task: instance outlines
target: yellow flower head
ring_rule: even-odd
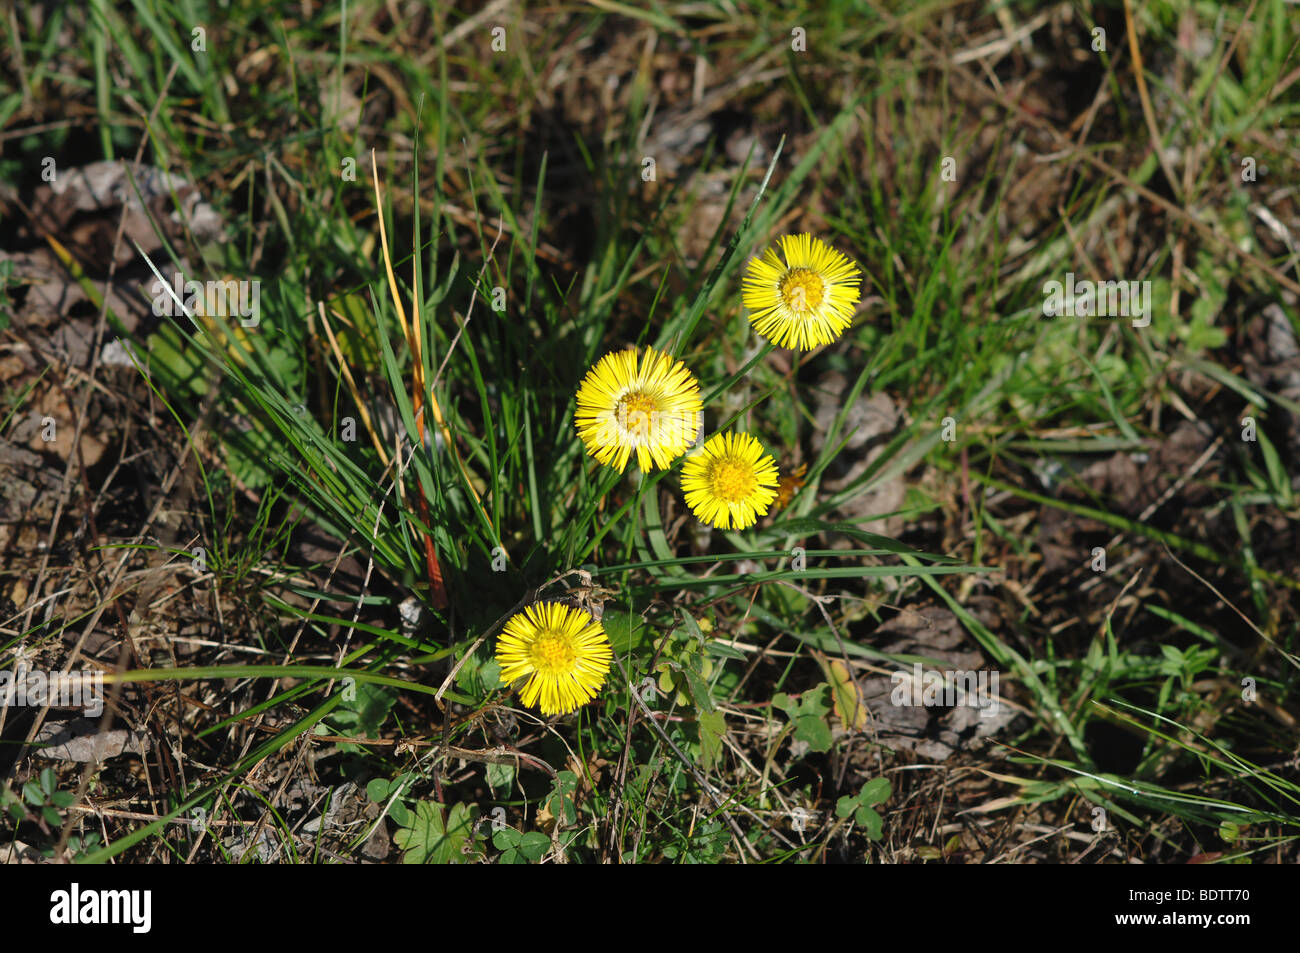
[[[509,685],[524,677],[528,680],[520,688],[521,701],[528,706],[539,705],[542,714],[554,715],[572,712],[595,697],[603,684],[611,663],[612,650],[601,623],[588,614],[558,602],[543,602],[529,606],[506,621],[495,652],[503,680]]]
[[[782,237],[779,241],[783,263],[775,247],[767,249],[761,256],[750,260],[742,286],[743,303],[750,313],[749,318],[757,333],[778,346],[805,350],[835,341],[850,325],[859,296],[860,271],[851,260],[809,234]]]
[[[640,470],[665,469],[696,440],[702,406],[698,382],[682,362],[646,346],[639,360],[635,349],[609,353],[589,370],[578,391],[575,418],[578,432],[589,453],[601,463],[623,472],[634,449]]]
[[[754,437],[743,433],[718,434],[706,442],[701,452],[687,459],[683,465],[681,482],[687,504],[699,519],[721,529],[743,529],[755,523],[758,517],[765,514],[777,496],[777,468],[774,460]]]

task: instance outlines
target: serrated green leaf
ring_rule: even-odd
[[[467,862],[469,858],[465,850],[473,838],[473,819],[478,809],[459,803],[454,805],[444,818],[444,805],[431,801],[420,801],[416,806],[414,815],[409,826],[404,826],[393,835],[393,842],[404,851],[403,862],[414,864],[433,863],[442,864]]]

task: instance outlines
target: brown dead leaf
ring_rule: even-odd
[[[41,395],[34,409],[14,432],[16,438],[23,440],[28,449],[37,453],[52,453],[66,461],[71,453],[76,428],[73,413],[61,389],[56,387],[47,387]],[[102,457],[106,448],[104,442],[87,429],[83,429],[80,440],[81,459],[86,467],[93,467]]]
[[[141,755],[152,747],[148,733],[119,727],[100,734],[98,720],[89,718],[77,718],[69,721],[46,721],[37,732],[33,742],[42,757],[55,760],[66,760],[78,762],[101,761],[127,754]]]

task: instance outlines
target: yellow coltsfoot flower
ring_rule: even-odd
[[[638,361],[638,351],[628,350],[607,354],[588,372],[578,390],[575,423],[590,456],[622,473],[633,451],[641,470],[665,469],[691,446],[698,434],[702,406],[698,382],[682,362],[646,346]]]
[[[701,452],[687,459],[683,465],[681,483],[687,504],[701,521],[722,529],[745,529],[766,513],[777,496],[778,471],[774,460],[753,436],[743,433],[718,434],[706,442]]]
[[[544,715],[566,714],[591,701],[602,688],[612,660],[612,649],[601,623],[587,613],[558,602],[543,602],[529,606],[506,622],[497,645],[496,656],[504,683],[512,684],[521,679],[528,679],[520,687],[520,698],[525,706],[538,706]]]
[[[782,237],[778,242],[781,257],[774,246],[750,261],[742,285],[742,298],[756,332],[778,346],[805,350],[835,341],[850,325],[859,296],[860,270],[850,259],[809,234]]]

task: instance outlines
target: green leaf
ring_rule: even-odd
[[[883,833],[883,820],[879,814],[870,807],[864,805],[859,807],[855,815],[855,820],[859,826],[863,827],[868,838],[872,840],[879,840]]]
[[[888,800],[892,793],[892,784],[887,778],[877,778],[866,783],[862,788],[858,796],[858,800],[861,804],[870,805],[882,803]]]
[[[499,850],[503,851],[515,848],[518,844],[521,836],[520,832],[510,827],[505,827],[495,832],[492,837],[492,843]]]
[[[830,712],[831,706],[826,697],[827,683],[820,683],[812,689],[804,693],[800,700],[799,713],[806,716],[824,717]]]
[[[343,701],[325,721],[339,733],[356,737],[369,738],[377,737],[392,708],[396,704],[397,692],[389,687],[372,683],[363,682],[355,685],[355,698]],[[339,748],[346,751],[363,751],[362,746],[340,742]]]
[[[798,706],[790,697],[789,695],[783,692],[779,692],[771,698],[773,706],[778,708],[793,720],[796,714]]]
[[[545,855],[550,846],[550,839],[544,834],[537,832],[531,832],[522,835],[519,844],[519,852],[530,861],[535,862]]]
[[[838,799],[836,807],[836,815],[842,819],[852,814],[856,823],[863,828],[870,839],[877,840],[883,835],[883,819],[870,805],[881,803],[887,800],[892,794],[892,786],[888,779],[878,778],[865,783],[857,795],[852,797],[845,796]]]
[[[538,861],[550,847],[550,839],[545,835],[538,832],[522,833],[512,828],[505,828],[493,834],[493,844],[503,852],[498,863],[507,864],[520,864]]]
[[[811,750],[818,752],[828,751],[832,745],[833,740],[830,728],[822,717],[814,716],[800,716],[796,721],[795,738],[807,742]]]
[[[505,686],[500,677],[500,666],[492,652],[484,647],[466,656],[456,676],[456,684],[463,690],[472,695],[482,694]]]
[[[615,653],[622,655],[639,650],[650,644],[652,632],[639,615],[607,608],[603,614],[602,625]]]
[[[731,646],[710,641],[706,646],[705,650],[707,654],[714,656],[728,659],[745,660],[747,657],[744,652]]]
[[[1257,442],[1264,458],[1265,465],[1269,478],[1271,492],[1278,497],[1279,502],[1284,508],[1288,508],[1292,505],[1294,496],[1290,484],[1290,480],[1275,448],[1262,429],[1256,429]]]
[[[797,705],[786,693],[778,693],[773,698],[773,704],[785,712],[792,720],[796,739],[807,743],[813,751],[824,752],[830,749],[833,740],[830,727],[825,718],[831,707],[825,698],[827,683],[821,683],[813,689],[803,693]]]
[[[501,852],[498,863],[536,863],[551,845],[550,837],[536,831],[521,833],[512,827],[506,827],[494,834],[491,842]]]
[[[689,637],[695,640],[695,644],[701,648],[705,645],[705,637],[698,624],[690,612],[683,609],[680,613],[684,627]]]
[[[437,864],[464,863],[470,859],[466,850],[474,838],[473,823],[478,808],[459,803],[453,806],[444,819],[443,804],[431,801],[420,801],[416,806],[414,815],[409,826],[404,826],[393,835],[393,842],[404,851],[403,862],[413,864],[433,863]]]
[[[690,695],[696,706],[706,712],[712,712],[715,708],[710,689],[700,670],[695,667],[699,660],[699,656],[693,656],[683,664],[682,670],[690,689]]]
[[[508,791],[513,783],[516,773],[516,768],[509,764],[487,763],[485,772],[488,785],[494,791]]]
[[[454,863],[467,863],[472,859],[465,848],[471,845],[474,835],[474,821],[478,812],[477,806],[458,803],[451,808],[446,825],[446,837],[440,848],[440,852],[435,858],[435,862]]]
[[[434,802],[423,801],[416,804],[414,814],[393,836],[394,843],[405,852],[404,863],[423,863],[439,839],[443,836],[444,824],[441,805]]]
[[[712,770],[717,764],[722,750],[722,739],[726,733],[725,717],[722,712],[717,710],[700,713],[698,720],[699,734],[701,750],[700,760],[702,768],[707,771]]]
[[[573,771],[564,770],[559,772],[546,802],[547,809],[565,826],[571,826],[577,823],[576,807],[574,803],[574,796],[577,786],[577,776]]]

